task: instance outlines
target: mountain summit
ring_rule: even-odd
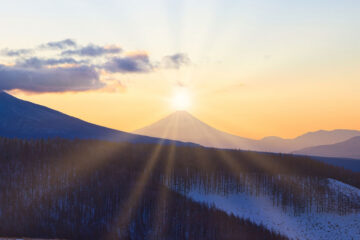
[[[246,138],[223,132],[212,127],[201,121],[186,111],[177,111],[162,119],[148,126],[135,131],[133,132],[142,135],[169,139],[196,143],[208,147],[238,149],[259,151],[272,152],[279,152],[288,153],[305,148],[322,145],[339,143],[348,140],[353,137],[360,136],[360,131],[352,130],[343,130],[341,129],[329,131],[322,130],[314,132],[307,133],[292,139],[285,139],[278,137],[268,137],[258,140]]]
[[[186,111],[176,111],[168,116],[146,127],[134,131],[134,133],[147,136],[150,136],[175,140],[197,143],[207,147],[228,148],[238,148],[255,150],[256,148],[254,140],[233,135],[220,131],[212,127],[201,121]]]

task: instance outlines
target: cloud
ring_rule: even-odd
[[[11,57],[17,57],[28,54],[33,52],[33,50],[31,49],[18,49],[14,50],[8,49],[4,49],[2,50],[1,51],[1,55],[3,55]]]
[[[123,49],[115,45],[107,45],[107,46],[91,44],[85,45],[78,45],[77,42],[71,39],[65,39],[60,41],[53,41],[42,44],[30,49],[6,49],[0,50],[0,54],[12,59],[11,62],[4,65],[0,64],[0,90],[20,90],[35,93],[98,90],[112,92],[123,92],[126,88],[121,82],[113,81],[106,81],[104,77],[108,76],[118,78],[117,73],[123,74],[132,73],[150,73],[157,70],[166,69],[178,69],[191,63],[189,57],[183,53],[178,53],[161,58],[157,61],[152,61],[146,52],[124,52]],[[184,85],[180,81],[178,85]]]
[[[18,89],[31,92],[55,92],[78,91],[83,91],[99,89],[106,85],[99,80],[99,75],[95,69],[91,67],[85,66],[66,68],[53,68],[31,69],[22,68],[14,66],[10,66],[0,65],[0,90],[13,90]]]
[[[82,47],[78,49],[72,50],[67,50],[62,52],[61,55],[73,55],[84,56],[93,57],[105,55],[110,54],[116,54],[122,52],[122,49],[118,47],[114,46],[106,47],[89,44],[88,46]]]
[[[174,69],[178,69],[182,66],[191,64],[190,63],[190,59],[186,54],[182,53],[178,53],[176,54],[163,57],[161,64],[162,67],[165,68]]]
[[[115,57],[111,59],[111,60],[104,64],[103,68],[109,72],[114,73],[144,73],[149,72],[153,70],[153,66],[150,61],[148,55],[146,54],[140,53],[142,54],[137,54],[128,56],[120,57]]]
[[[52,66],[62,64],[82,64],[87,62],[85,61],[78,61],[72,58],[62,58],[58,59],[54,58],[44,59],[36,57],[31,57],[33,58],[22,59],[17,61],[16,64],[17,67],[30,68],[41,68],[47,66]]]
[[[76,47],[77,45],[77,44],[74,40],[70,39],[66,39],[59,41],[55,41],[49,42],[40,46],[40,48],[44,48],[59,49],[65,49],[69,47]]]

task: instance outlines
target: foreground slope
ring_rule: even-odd
[[[28,138],[50,138],[59,137],[66,138],[95,139],[119,141],[140,142],[157,142],[159,139],[141,136],[111,129],[92,124],[51,109],[49,108],[16,98],[4,92],[0,92],[0,136],[7,137]]]
[[[196,190],[192,190],[187,195],[196,201],[213,205],[229,214],[233,214],[242,218],[248,219],[253,222],[264,226],[267,228],[280,233],[286,236],[290,239],[317,240],[359,239],[360,239],[360,213],[356,212],[344,214],[339,214],[335,212],[319,212],[315,209],[296,215],[293,214],[289,209],[274,205],[274,200],[269,196],[263,194],[253,195],[246,193],[236,193],[225,196],[221,194],[207,193],[203,193],[206,191]],[[356,188],[333,179],[327,179],[327,187],[334,192],[338,194],[342,194],[360,199],[360,189]]]

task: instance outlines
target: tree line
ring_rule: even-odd
[[[316,208],[316,211],[334,211],[344,214],[360,210],[359,201],[348,196],[331,191],[327,184],[327,178],[335,179],[360,188],[360,178],[359,174],[337,167],[332,166],[304,157],[280,154],[259,153],[243,151],[213,149],[194,146],[180,146],[172,144],[141,144],[119,143],[91,140],[67,140],[63,139],[31,140],[0,138],[0,235],[11,237],[66,238],[67,239],[286,239],[285,237],[244,219],[224,213],[213,206],[197,203],[186,197],[186,193],[196,186],[204,191],[225,194],[245,192],[251,194],[266,194],[272,197],[274,205],[290,208],[297,214]]]

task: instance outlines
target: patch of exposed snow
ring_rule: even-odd
[[[328,186],[333,189],[332,190],[336,191],[341,192],[345,195],[349,197],[360,197],[360,189],[357,188],[339,181],[334,179],[328,179]]]
[[[360,213],[353,213],[345,215],[339,215],[335,213],[318,213],[315,211],[294,216],[291,211],[286,211],[280,207],[274,206],[270,197],[265,195],[256,196],[244,193],[230,194],[226,196],[215,194],[207,194],[201,191],[194,189],[186,195],[196,201],[216,205],[214,206],[230,214],[232,213],[237,216],[248,219],[254,223],[261,224],[268,228],[278,232],[292,239],[327,240],[349,239],[360,239]],[[334,190],[339,191],[348,196],[360,196],[360,189],[356,188],[333,179],[329,179],[328,186]]]

